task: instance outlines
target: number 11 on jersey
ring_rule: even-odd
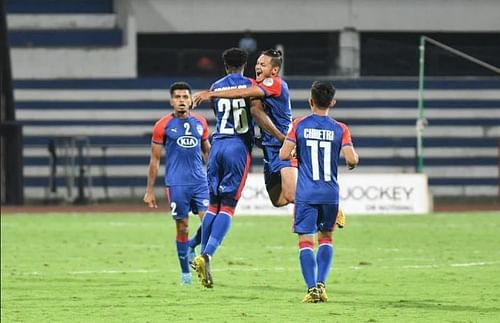
[[[306,140],[306,144],[310,149],[311,154],[312,176],[313,180],[320,180],[320,174],[319,149],[323,149],[323,177],[324,181],[331,181],[331,141]]]

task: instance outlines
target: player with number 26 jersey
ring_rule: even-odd
[[[250,107],[249,100],[241,98],[234,99],[218,98],[213,98],[212,105],[216,119],[216,129],[213,134],[212,138],[212,149],[209,157],[208,170],[209,186],[210,192],[223,198],[228,197],[238,201],[246,179],[250,164],[250,155],[254,139],[254,122],[250,113]],[[251,87],[255,81],[246,77],[239,73],[231,73],[216,82],[210,87],[212,91]],[[225,175],[221,178],[219,175],[222,170]]]
[[[216,125],[216,130],[213,135],[213,140],[230,137],[239,137],[249,147],[253,146],[254,134],[254,123],[250,113],[250,105],[247,99],[241,98],[235,99],[215,98],[212,102],[217,124]],[[246,77],[238,73],[232,73],[217,81],[211,86],[210,90],[215,92],[224,90],[250,87],[255,84],[254,80]]]

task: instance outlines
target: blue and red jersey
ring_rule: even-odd
[[[254,140],[254,122],[250,112],[250,108],[249,99],[238,98],[234,99],[220,98],[215,98],[211,101],[216,119],[216,129],[211,139],[215,141],[227,137],[240,137],[248,147],[252,147]],[[217,91],[250,87],[255,84],[255,80],[246,77],[238,73],[233,73],[225,76],[212,84],[210,91]]]
[[[298,177],[295,200],[298,202],[306,202],[312,204],[339,204],[339,188],[337,180],[337,171],[340,152],[343,146],[352,145],[350,131],[346,125],[337,121],[329,116],[322,116],[313,114],[294,120],[286,139],[296,143],[296,150],[298,161]]]
[[[267,113],[271,120],[279,131],[286,135],[290,127],[292,120],[291,104],[288,86],[286,82],[279,77],[269,77],[256,85],[263,90],[265,95],[263,99],[263,103]],[[263,130],[262,133],[263,145],[270,146],[277,146],[281,147],[281,142],[270,134]]]
[[[165,186],[182,185],[191,185],[202,184],[206,185],[207,181],[206,172],[203,160],[201,146],[202,141],[208,139],[209,133],[206,119],[200,115],[192,113],[186,118],[178,118],[172,113],[161,118],[155,125],[153,129],[152,142],[156,144],[164,145],[166,153],[165,162]]]

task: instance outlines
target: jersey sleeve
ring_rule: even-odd
[[[282,88],[281,79],[277,77],[272,77],[264,79],[260,84],[259,82],[258,87],[262,89],[264,92],[266,97],[277,97],[281,95]]]
[[[163,145],[165,144],[165,128],[170,120],[172,119],[170,115],[168,115],[157,121],[153,128],[152,135],[152,143]]]
[[[286,140],[288,140],[292,142],[296,143],[297,138],[296,137],[297,126],[300,120],[298,119],[296,119],[291,125],[286,137]]]
[[[342,128],[343,129],[343,133],[342,137],[341,146],[351,146],[353,145],[349,128],[344,123],[340,123],[339,121],[339,124]]]

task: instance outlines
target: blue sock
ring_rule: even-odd
[[[206,212],[204,217],[203,218],[201,228],[201,250],[200,248],[201,253],[204,253],[205,248],[211,233],[212,227],[213,222],[215,218],[215,214],[211,212]]]
[[[308,289],[316,286],[315,271],[316,273],[316,262],[314,252],[311,248],[301,248],[299,252],[299,257],[301,268],[302,274]]]
[[[188,252],[188,243],[187,241],[183,242],[183,241],[176,240],[177,251],[178,257],[182,272],[185,273],[189,273],[190,271],[189,267],[187,254]]]
[[[325,283],[327,279],[331,265],[334,253],[333,247],[330,240],[330,243],[325,243],[320,245],[317,252],[316,258],[318,269],[318,274],[317,281],[320,282]]]
[[[219,246],[222,242],[230,227],[231,221],[231,216],[223,212],[219,212],[213,221],[212,230],[206,246],[203,252],[213,257],[213,255]]]
[[[200,225],[195,234],[189,241],[188,243],[190,248],[194,248],[200,244],[201,242],[201,240],[202,226]]]

